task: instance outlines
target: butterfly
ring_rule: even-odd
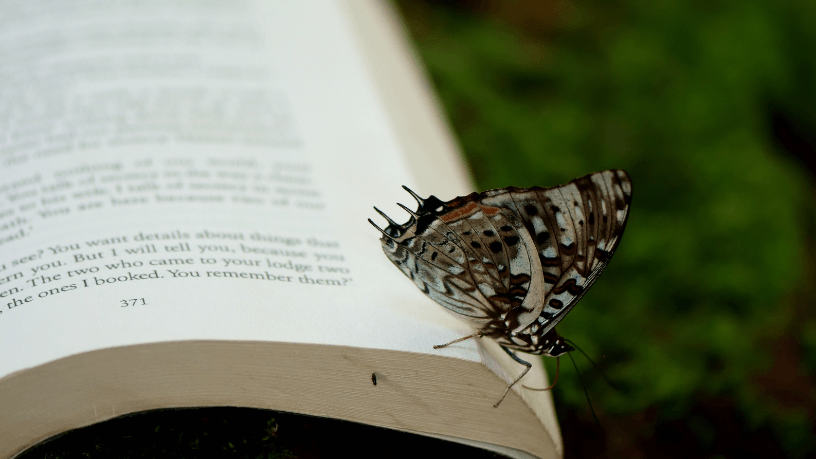
[[[531,364],[515,356],[514,350],[533,354],[557,357],[574,349],[556,332],[555,327],[581,299],[609,262],[619,243],[626,225],[632,196],[631,180],[624,170],[608,170],[587,175],[560,186],[522,188],[510,187],[474,193],[445,202],[432,195],[425,199],[403,186],[419,204],[416,212],[398,203],[411,216],[405,224],[399,225],[378,209],[373,208],[390,223],[384,230],[368,219],[382,234],[381,243],[386,256],[427,296],[473,325],[476,333],[433,348],[439,348],[468,339],[486,337],[493,339],[516,361],[527,367],[507,388],[495,406],[499,405],[509,391],[531,368]]]

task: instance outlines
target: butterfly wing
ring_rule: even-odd
[[[424,200],[414,195],[420,205],[406,224],[399,225],[390,220],[381,242],[388,258],[427,295],[446,308],[469,319],[487,334],[521,330],[538,320],[538,326],[549,330],[557,324],[584,294],[607,264],[619,241],[625,225],[631,196],[631,182],[624,171],[605,171],[586,176],[559,187],[522,189],[513,187],[477,193],[443,202],[433,196]]]

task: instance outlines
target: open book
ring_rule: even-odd
[[[472,333],[466,324],[423,295],[382,254],[378,233],[366,221],[375,205],[394,216],[401,212],[395,204],[410,198],[399,185],[447,199],[472,191],[455,147],[389,6],[371,1],[209,1],[196,6],[187,2],[51,2],[27,0],[0,4],[0,59],[4,84],[0,88],[0,346],[0,458],[8,458],[56,434],[130,413],[167,407],[238,406],[272,409],[347,420],[474,444],[515,457],[560,458],[562,446],[550,395],[516,386],[498,408],[492,407],[508,383],[524,369],[488,340],[469,340],[437,351],[431,347]],[[540,361],[533,357],[534,368],[521,382],[530,387],[548,386]]]

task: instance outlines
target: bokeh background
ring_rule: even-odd
[[[593,171],[623,167],[633,178],[634,198],[625,236],[605,274],[558,328],[560,333],[581,345],[619,389],[611,388],[583,357],[576,358],[601,425],[592,419],[579,378],[567,360],[554,394],[568,458],[816,457],[816,312],[813,179],[816,138],[816,2],[783,0],[695,1],[496,0],[442,1],[402,0],[399,7],[480,189],[557,185]],[[555,359],[547,359],[549,371],[555,372]]]

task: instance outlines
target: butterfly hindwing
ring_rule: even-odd
[[[384,250],[389,259],[427,295],[453,312],[475,320],[490,320],[482,305],[485,300],[475,287],[475,283],[465,268],[457,260],[464,261],[464,255],[456,245],[441,243],[445,238],[431,228],[425,228],[420,235],[416,234],[416,222],[412,217],[399,236],[386,238],[382,241]]]
[[[523,248],[508,245],[503,241],[518,239],[518,234],[505,213],[500,209],[482,205],[472,200],[452,212],[444,212],[437,216],[438,225],[447,229],[447,238],[465,254],[465,267],[485,300],[483,306],[490,316],[497,320],[508,310],[512,308],[515,295],[520,296],[519,303],[523,298],[529,283],[529,275],[523,277],[525,282],[514,282],[512,275],[515,271],[529,271],[529,261]],[[524,293],[518,294],[521,289]]]

